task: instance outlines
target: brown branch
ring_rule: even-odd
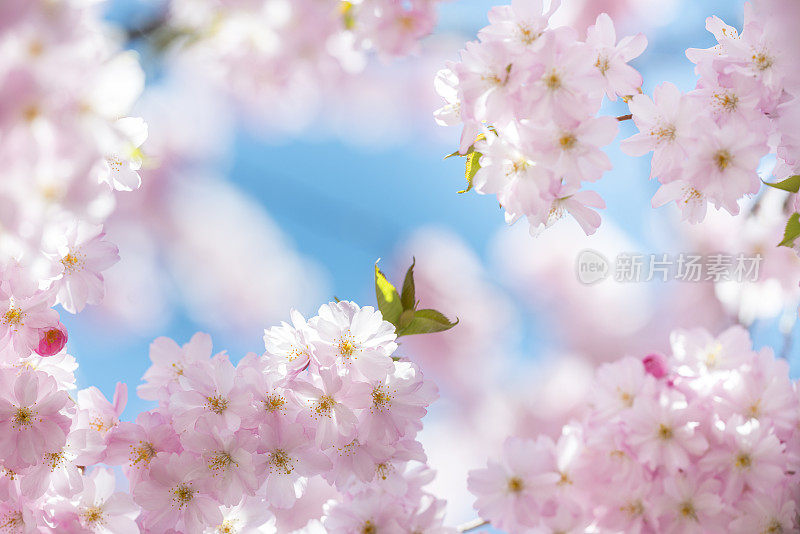
[[[617,120],[621,122],[624,121],[633,119],[632,118],[632,114],[626,114],[628,115],[623,115],[616,117]]]

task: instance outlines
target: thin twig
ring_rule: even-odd
[[[464,533],[473,531],[481,527],[488,525],[490,521],[479,519],[478,519],[465,523],[457,527],[457,531]]]
[[[632,119],[632,114],[626,114],[628,115],[622,115],[615,118],[620,122],[630,120]]]

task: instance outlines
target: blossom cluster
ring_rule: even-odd
[[[118,384],[113,401],[109,403],[97,388],[92,387],[70,394],[75,388],[76,360],[64,350],[50,357],[33,356],[0,360],[0,490],[0,526],[4,532],[19,534],[46,532],[125,534],[138,532],[135,519],[139,512],[130,495],[117,491],[114,472],[98,465],[88,472],[85,467],[96,463],[104,447],[103,435],[118,422],[127,400],[127,390],[124,384]]]
[[[0,188],[0,267],[3,276],[0,286],[0,351],[11,350],[12,357],[27,357],[32,351],[50,356],[62,348],[66,334],[52,306],[59,304],[71,314],[80,311],[86,304],[98,304],[105,292],[102,272],[118,260],[117,248],[105,239],[102,224],[114,208],[114,191],[138,189],[142,155],[139,148],[148,133],[143,120],[126,116],[143,87],[143,74],[134,53],[119,53],[97,7],[84,2],[12,1],[3,4],[0,20],[0,84],[3,104],[0,110],[0,163],[4,170]]]
[[[549,27],[549,18],[560,3],[551,1],[549,10],[543,13],[543,1],[514,1],[511,5],[494,7],[489,12],[490,25],[478,32],[479,41],[468,42],[459,60],[437,74],[436,88],[447,104],[436,112],[437,121],[444,126],[464,123],[459,153],[476,152],[480,167],[470,184],[479,194],[495,194],[505,210],[507,223],[526,216],[533,231],[551,225],[567,213],[571,214],[589,235],[600,225],[600,217],[592,208],[605,208],[604,200],[595,192],[582,189],[583,183],[596,181],[611,168],[610,160],[600,148],[612,142],[619,128],[615,117],[597,116],[605,96],[612,100],[638,93],[643,79],[628,62],[640,55],[646,47],[646,38],[641,34],[617,40],[613,22],[607,14],[600,14],[583,41],[571,27]]]
[[[346,74],[360,72],[366,64],[368,52],[373,51],[385,57],[404,56],[417,51],[420,39],[431,33],[436,22],[436,7],[439,0],[412,0],[404,3],[394,0],[357,0],[353,1],[325,0],[251,0],[244,2],[219,2],[208,0],[175,0],[170,3],[170,11],[167,23],[174,33],[182,36],[179,42],[183,47],[180,55],[194,63],[214,80],[221,83],[238,99],[270,113],[281,112],[263,104],[280,99],[285,107],[297,111],[300,116],[321,96],[317,91]]]
[[[119,385],[111,403],[95,388],[79,391],[75,402],[65,390],[74,386],[75,359],[63,352],[46,360],[35,356],[4,367],[0,372],[4,386],[0,391],[0,459],[5,476],[0,481],[0,523],[15,532],[253,532],[288,531],[321,519],[327,532],[368,531],[450,533],[442,524],[445,503],[423,489],[433,476],[416,433],[437,391],[413,363],[394,358],[395,330],[376,310],[346,301],[322,305],[318,315],[308,320],[293,311],[292,322],[265,331],[266,352],[260,356],[250,353],[234,366],[226,352],[213,355],[210,336],[198,333],[183,347],[168,338],[157,338],[151,346],[152,363],[138,392],[142,398],[159,402],[156,408],[138,415],[134,422],[119,422],[127,399],[125,385]],[[115,492],[114,474],[97,463],[121,467],[130,484],[130,493]]]
[[[415,440],[428,404],[436,397],[436,389],[411,362],[393,360],[395,329],[375,309],[343,301],[322,306],[317,316],[307,320],[294,311],[291,322],[265,331],[266,354],[249,354],[235,366],[224,352],[211,356],[211,340],[200,333],[182,348],[167,338],[156,339],[150,352],[153,363],[138,391],[142,398],[159,401],[158,408],[140,415],[135,423],[123,423],[108,434],[105,462],[122,465],[131,482],[131,492],[144,511],[139,521],[145,531],[161,532],[170,529],[194,533],[223,524],[254,528],[285,511],[302,516],[303,500],[310,480],[321,477],[328,482],[329,494],[339,496],[323,518],[328,532],[350,532],[372,526],[380,532],[399,528],[433,533],[441,523],[443,502],[431,498],[421,489],[431,478],[420,443]]]
[[[482,518],[509,532],[645,532],[686,533],[719,532],[743,533],[796,531],[800,506],[800,388],[790,380],[786,360],[776,359],[769,348],[755,351],[746,331],[737,325],[715,338],[703,329],[673,332],[670,355],[651,354],[642,359],[626,357],[597,369],[589,405],[580,420],[565,426],[557,442],[543,436],[533,440],[514,438],[507,440],[500,457],[489,462],[488,467],[470,472],[468,484]]]
[[[757,170],[763,157],[771,153],[778,159],[773,173],[779,180],[800,172],[800,146],[796,132],[800,105],[800,84],[797,78],[797,40],[785,39],[780,28],[793,18],[785,11],[768,2],[763,5],[745,4],[744,23],[742,34],[715,16],[707,18],[706,27],[719,43],[708,49],[688,49],[685,54],[694,64],[699,79],[694,90],[684,93],[667,81],[656,88],[652,96],[635,95],[629,105],[639,133],[622,142],[622,150],[636,157],[652,151],[651,177],[657,177],[661,185],[652,200],[654,208],[674,201],[681,210],[683,219],[696,223],[705,219],[708,202],[735,215],[739,213],[739,199],[759,192],[761,184]]]

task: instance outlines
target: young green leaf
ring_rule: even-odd
[[[779,189],[793,193],[797,193],[800,189],[800,174],[794,175],[779,182],[775,183],[763,182],[767,185],[774,188]]]
[[[375,263],[375,288],[378,307],[385,320],[398,327],[400,316],[403,312],[403,308],[400,297],[395,287],[387,280],[385,276],[378,267],[378,262]]]
[[[794,247],[795,242],[800,235],[800,214],[794,212],[787,222],[785,229],[783,240],[779,244],[779,246]]]
[[[445,316],[441,313],[432,309],[422,309],[415,312],[413,318],[409,324],[397,332],[398,337],[408,335],[431,333],[439,332],[448,330],[460,322],[457,320],[452,322]]]
[[[469,191],[473,188],[473,181],[474,177],[480,168],[480,158],[482,154],[476,151],[472,151],[467,157],[466,161],[465,178],[467,182],[467,188],[457,192],[460,193],[465,193]]]
[[[402,312],[400,317],[398,326],[396,330],[400,331],[410,325],[413,320],[415,316],[415,309],[407,309]]]
[[[407,271],[404,281],[401,294],[401,301],[403,310],[413,310],[415,307],[415,287],[413,270],[415,266],[415,258],[414,258],[411,265]]]

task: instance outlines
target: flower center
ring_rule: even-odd
[[[644,511],[644,507],[640,499],[635,501],[631,501],[624,505],[620,507],[620,510],[626,513],[630,516],[635,517],[642,515]]]
[[[19,326],[23,324],[22,321],[25,315],[21,308],[13,307],[13,306],[3,315],[2,322],[9,326]]]
[[[520,493],[524,488],[524,483],[522,479],[518,477],[511,477],[507,483],[507,488],[509,492],[514,493]]]
[[[12,426],[19,428],[26,426],[31,426],[34,421],[34,416],[35,412],[29,408],[25,407],[18,407],[12,419]]]
[[[286,357],[289,362],[292,362],[302,357],[304,359],[308,357],[308,347],[292,347],[292,349]]]
[[[739,101],[739,97],[737,95],[730,93],[723,94],[719,94],[715,95],[715,99],[716,98],[721,108],[728,112],[732,112],[736,110],[738,106]]]
[[[565,216],[566,210],[561,199],[556,199],[552,204],[549,213],[548,212],[547,226],[551,225]]]
[[[22,531],[25,525],[23,514],[20,510],[13,510],[0,517],[0,528],[8,532],[18,532]]]
[[[376,472],[377,476],[381,478],[382,480],[386,480],[387,476],[390,474],[393,469],[393,465],[383,462],[376,465]]]
[[[278,449],[270,453],[269,460],[269,464],[280,471],[288,475],[294,470],[293,460],[285,450]]]
[[[527,45],[531,44],[535,41],[541,36],[541,32],[536,32],[529,26],[521,23],[518,27],[519,37],[522,42]]]
[[[703,198],[703,194],[694,187],[685,187],[683,190],[683,196],[681,200],[685,204],[696,202],[700,202]]]
[[[50,465],[51,471],[55,471],[59,466],[66,464],[66,460],[65,455],[63,451],[47,453],[44,456],[45,462]]]
[[[368,520],[364,522],[364,523],[361,530],[361,534],[377,534],[378,530],[374,523],[373,524],[372,520]]]
[[[84,257],[82,254],[70,252],[61,259],[62,264],[66,273],[69,274],[73,274],[82,270],[85,264]]]
[[[544,83],[547,88],[551,90],[556,90],[562,87],[562,82],[561,78],[554,68],[550,73],[543,78]]]
[[[37,119],[41,115],[41,111],[37,105],[33,104],[27,106],[23,109],[22,113],[24,120],[28,122],[32,122]]]
[[[357,348],[354,337],[348,330],[340,338],[338,344],[338,350],[342,357],[346,358],[350,358],[357,350]]]
[[[619,397],[623,404],[627,407],[632,407],[634,400],[634,396],[627,392],[622,390],[620,387],[617,387],[617,392],[618,390]]]
[[[103,433],[108,430],[114,426],[113,424],[108,424],[103,418],[98,416],[91,419],[88,425],[96,431]]]
[[[113,172],[121,172],[123,164],[122,160],[118,157],[114,156],[107,156],[106,159],[107,163]]]
[[[268,394],[263,402],[264,408],[267,412],[273,413],[283,408],[286,402],[284,398],[280,395],[274,394]]]
[[[185,483],[181,483],[172,490],[173,500],[177,502],[180,510],[189,503],[194,497],[195,491],[189,485]]]
[[[223,414],[228,407],[229,403],[227,399],[219,395],[214,396],[206,397],[207,403],[207,408],[217,415]]]
[[[783,526],[778,519],[772,519],[763,532],[763,534],[783,534],[784,530]]]
[[[184,374],[184,370],[182,366],[178,363],[174,362],[171,365],[176,376],[180,376]]]
[[[222,524],[217,527],[217,534],[235,534],[236,530],[235,524],[236,520],[225,520]]]
[[[666,441],[671,439],[675,436],[672,428],[662,423],[659,426],[658,433],[658,437],[662,440]]]
[[[757,70],[764,71],[770,68],[774,65],[774,59],[762,52],[753,55],[752,59]]]
[[[735,462],[735,466],[740,469],[746,469],[750,468],[752,464],[752,460],[749,454],[745,453],[739,453],[736,457]]]
[[[597,61],[596,59],[595,67],[598,68],[602,75],[605,75],[610,68],[610,63],[608,58],[603,56],[598,56]]]
[[[335,405],[335,401],[333,397],[328,395],[322,395],[319,399],[316,405],[315,410],[317,414],[322,415],[326,415],[330,416],[331,412]]]
[[[391,401],[391,397],[384,385],[380,385],[373,388],[372,394],[373,406],[377,408],[384,408],[389,406]]]
[[[62,335],[61,331],[56,328],[54,328],[46,331],[44,336],[46,343],[50,344],[54,344],[60,341],[63,335]]]
[[[143,465],[148,465],[151,459],[155,456],[157,452],[152,444],[148,442],[139,442],[140,446],[131,446],[130,460],[132,465],[142,464]]]
[[[733,159],[733,157],[728,150],[723,149],[716,152],[713,157],[714,162],[719,170],[719,171],[723,171],[730,166]]]
[[[659,142],[665,141],[670,143],[676,139],[676,129],[675,125],[670,124],[665,126],[660,127],[652,132],[657,138]]]
[[[215,451],[208,462],[208,469],[216,471],[223,471],[228,469],[232,466],[238,466],[238,463],[234,460],[229,452],[225,451]]]
[[[761,402],[760,398],[751,404],[746,413],[747,416],[752,419],[758,419],[761,414],[760,402]]]
[[[566,133],[559,139],[559,143],[562,150],[567,150],[572,149],[576,145],[577,141],[576,137],[570,133]]]
[[[101,507],[95,506],[86,508],[83,512],[82,515],[86,523],[90,525],[101,524],[104,522],[103,512]]]
[[[679,511],[682,516],[697,521],[698,519],[695,507],[691,501],[683,501],[679,506]]]

